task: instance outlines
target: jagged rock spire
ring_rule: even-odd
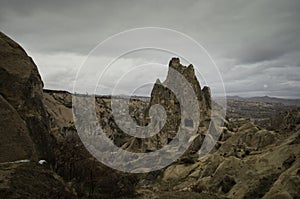
[[[158,77],[155,83],[156,84],[161,84],[161,82],[159,78]]]

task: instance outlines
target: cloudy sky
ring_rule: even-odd
[[[260,96],[264,95],[293,98],[300,98],[300,0],[264,0],[242,1],[238,0],[218,1],[171,0],[151,1],[142,0],[114,1],[26,1],[2,0],[0,8],[0,25],[2,31],[21,44],[37,64],[46,88],[72,91],[77,72],[92,49],[110,36],[129,29],[144,27],[160,27],[179,31],[193,38],[205,48],[217,65],[223,80],[227,95],[254,96]],[[134,65],[144,65],[146,59],[166,66],[172,54],[154,52],[145,50],[121,57],[118,66],[113,67],[105,76],[98,92],[105,94],[106,90],[114,86],[115,78],[112,74],[118,74],[126,76]],[[155,64],[136,72],[136,76],[128,77],[120,89],[128,88],[140,84],[140,78],[145,82],[154,82],[157,75],[162,80],[166,74],[167,68]],[[117,42],[106,48],[105,53],[96,55],[97,69],[104,71],[105,66],[100,64],[112,59],[115,49],[134,41],[129,40],[122,42]],[[213,72],[208,65],[204,64],[198,67],[200,73],[207,71]],[[174,44],[178,41],[175,36],[167,38]],[[155,39],[164,41],[166,39],[152,36],[151,40]],[[81,81],[87,81],[93,77],[85,76]],[[212,80],[211,87],[219,87]],[[208,83],[199,77],[202,85]]]

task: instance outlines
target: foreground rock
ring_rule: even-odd
[[[37,155],[34,144],[30,136],[30,134],[26,124],[15,109],[0,95],[0,122],[1,126],[0,133],[1,138],[0,145],[1,154],[0,158],[0,162],[7,162],[19,160],[24,159],[37,159]]]
[[[25,156],[32,158],[47,159],[48,163],[53,161],[53,153],[51,147],[51,139],[49,133],[49,124],[43,104],[43,83],[39,74],[36,66],[33,61],[19,45],[2,33],[0,33],[0,84],[1,104],[3,104],[3,112],[0,118],[6,118],[6,120],[10,120],[9,113],[5,111],[13,112],[13,117],[19,117],[18,120],[22,120],[24,122],[17,122],[16,125],[21,127],[15,128],[0,128],[0,133],[1,137],[5,137],[6,134],[15,138],[10,144],[16,144],[22,142],[22,138],[25,137],[26,148],[24,148],[25,153],[29,153]],[[7,143],[0,144],[0,146],[6,145]],[[20,128],[26,128],[26,130],[20,130]],[[6,140],[1,139],[1,142],[5,142]],[[4,122],[0,125],[7,125]],[[27,147],[31,144],[30,149]],[[10,133],[6,131],[13,131]],[[10,160],[13,157],[9,157]]]
[[[49,132],[49,123],[43,102],[43,85],[36,66],[32,60],[19,45],[2,33],[0,33],[0,137],[0,148],[1,152],[0,159],[0,198],[71,198],[76,196],[76,192],[73,192],[59,176],[53,172],[50,168],[54,161],[53,141]],[[41,159],[49,163],[47,167],[42,167],[36,164]]]

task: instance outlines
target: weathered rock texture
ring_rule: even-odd
[[[161,131],[153,137],[145,139],[134,139],[132,144],[126,150],[145,152],[150,151],[154,151],[161,148],[170,142],[177,134],[180,124],[183,123],[186,129],[193,128],[197,129],[198,136],[195,140],[197,143],[201,142],[201,133],[203,134],[208,127],[210,115],[211,105],[210,88],[204,87],[202,91],[196,76],[192,65],[187,66],[181,65],[179,58],[172,58],[169,63],[169,69],[167,77],[165,81],[162,84],[159,79],[155,83],[151,93],[150,101],[149,105],[145,109],[143,116],[145,116],[143,121],[139,123],[146,126],[149,121],[154,122],[155,128]],[[187,91],[186,85],[180,84],[181,80],[180,76],[182,76],[192,88],[199,104],[189,107],[192,109],[181,112],[180,100],[189,103],[191,96],[187,96],[183,99],[177,99],[184,96],[176,96],[170,88],[174,88],[183,93]],[[166,119],[165,123],[158,120],[150,121],[149,112],[150,107],[157,104],[161,105],[166,112]],[[200,113],[200,117],[195,119],[199,121],[194,121],[189,114],[192,113],[198,109]],[[192,153],[196,153],[200,149],[200,145],[197,145],[197,150],[195,147]],[[159,111],[154,114],[160,118],[164,118]],[[176,73],[180,73],[179,77]],[[196,124],[200,124],[199,126],[195,126]]]
[[[0,95],[0,122],[1,126],[0,133],[1,138],[0,145],[1,156],[0,157],[0,162],[7,162],[19,160],[24,159],[37,159],[36,155],[36,151],[26,124],[19,115],[17,111]]]
[[[14,137],[15,144],[22,142],[22,138],[26,136],[27,146],[32,142],[31,151],[27,147],[23,149],[29,154],[22,156],[30,158],[34,156],[33,152],[37,154],[35,156],[41,159],[46,159],[51,162],[53,157],[53,154],[51,148],[51,139],[49,133],[48,121],[46,115],[43,103],[43,83],[39,74],[36,66],[33,61],[19,45],[2,33],[0,33],[0,93],[2,97],[2,102],[13,112],[14,118],[19,116],[18,120],[22,120],[25,122],[16,122],[17,126],[22,125],[25,131],[17,131],[13,128],[0,128],[1,136],[9,135],[9,136]],[[4,112],[1,117],[10,120],[10,115]],[[7,142],[0,145],[7,145]],[[4,123],[0,123],[3,125],[8,125]],[[31,139],[28,138],[28,133]],[[4,141],[2,138],[0,142]]]
[[[0,198],[71,198],[76,196],[76,192],[72,191],[62,179],[55,173],[50,168],[54,163],[53,141],[50,135],[49,126],[50,121],[48,119],[43,102],[43,83],[39,74],[36,66],[32,60],[19,45],[2,33],[0,33],[0,138]],[[48,166],[40,165],[36,162],[41,159],[46,160]]]
[[[182,159],[159,171],[139,176],[121,173],[109,168],[98,162],[87,152],[77,134],[72,116],[71,101],[71,94],[63,91],[42,91],[43,85],[35,65],[20,46],[4,35],[0,33],[0,159],[0,198],[115,198],[119,197],[140,198],[293,198],[299,198],[300,176],[300,113],[299,109],[272,118],[268,129],[259,128],[249,120],[240,120],[226,121],[220,138],[213,151],[201,158],[190,156],[197,152],[209,123],[211,103],[210,91],[208,87],[201,88],[195,76],[193,66],[183,67],[176,57],[171,60],[169,66],[181,73],[190,83],[197,96],[201,112],[197,137],[188,152]],[[130,115],[141,125],[146,125],[149,120],[149,106],[156,104],[161,104],[170,116],[160,135],[155,137],[148,142],[144,140],[128,136],[118,128],[114,119],[110,105],[111,101],[110,97],[96,97],[96,109],[99,122],[109,138],[122,148],[139,152],[155,150],[172,140],[180,121],[178,99],[166,86],[177,82],[169,72],[167,79],[161,84],[158,80],[154,87],[149,104],[136,99],[130,101]],[[54,164],[39,165],[36,161],[40,159],[46,159]],[[195,121],[183,121],[186,126],[193,126]]]

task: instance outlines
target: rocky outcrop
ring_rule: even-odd
[[[177,118],[173,120],[179,120],[181,115],[178,111],[180,105],[176,95],[169,89],[173,87],[183,92],[187,91],[186,85],[179,85],[180,79],[179,75],[174,74],[178,72],[190,85],[193,89],[195,95],[196,95],[199,105],[200,111],[200,116],[199,120],[203,123],[204,119],[209,118],[211,114],[209,114],[211,107],[211,95],[209,87],[205,86],[202,90],[199,82],[197,79],[193,65],[185,66],[181,64],[179,58],[172,58],[169,63],[169,69],[168,74],[166,79],[163,83],[157,82],[154,86],[151,94],[150,105],[159,104],[163,105],[167,111],[171,115],[176,115]],[[191,125],[196,121],[185,122],[187,126]],[[184,101],[188,101],[191,100],[187,97]]]
[[[25,122],[24,127],[26,130],[17,134],[10,134],[10,136],[24,136],[28,133],[34,145],[31,151],[35,151],[36,155],[39,159],[47,159],[48,162],[51,162],[53,158],[53,154],[51,148],[51,139],[49,133],[49,128],[46,114],[43,103],[43,83],[39,74],[36,66],[33,61],[19,45],[2,33],[0,33],[0,93],[3,98],[10,105],[10,109],[13,109],[14,113],[17,113],[21,120]],[[3,132],[7,129],[0,127],[1,134],[5,134],[9,132]],[[9,120],[10,115],[2,115],[1,118],[5,117]],[[5,125],[2,122],[1,125]]]
[[[154,151],[161,148],[173,140],[176,135],[181,124],[184,129],[188,131],[195,128],[198,134],[196,138],[194,139],[196,143],[193,143],[193,150],[188,151],[195,153],[200,149],[199,143],[201,143],[203,137],[201,136],[208,127],[208,122],[210,119],[211,102],[210,89],[206,86],[201,91],[201,87],[195,73],[193,65],[185,66],[181,64],[179,58],[172,58],[169,63],[169,68],[166,80],[162,83],[158,78],[154,85],[151,93],[150,102],[143,115],[145,116],[144,121],[140,123],[143,125],[147,125],[150,121],[154,123],[155,128],[159,133],[153,137],[144,139],[134,139],[134,143],[143,143],[132,145],[126,149],[138,152],[141,148],[141,152]],[[155,112],[154,114],[158,120],[156,119],[150,118],[150,108],[154,105],[161,105],[166,112],[166,121],[159,121],[164,117],[162,112]],[[192,93],[188,93],[189,87],[191,87],[196,98],[197,104],[191,104]],[[182,111],[183,106],[182,102],[190,103],[189,110]],[[195,113],[195,110],[199,110],[199,117],[192,119],[191,113]],[[173,91],[175,90],[183,95],[177,96]],[[187,84],[182,83],[186,80]]]
[[[0,137],[1,135],[0,144],[0,198],[72,198],[76,197],[76,193],[54,172],[49,168],[54,164],[53,141],[50,135],[48,117],[43,102],[43,84],[36,66],[32,60],[19,45],[2,33],[0,33]],[[37,161],[41,160],[47,165],[39,165]]]

